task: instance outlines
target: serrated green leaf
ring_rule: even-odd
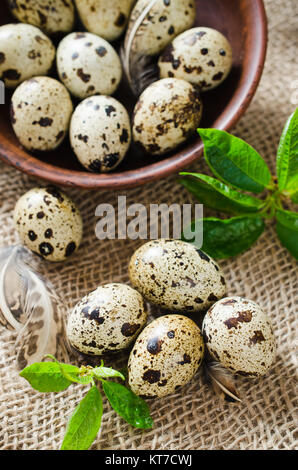
[[[203,245],[201,249],[215,259],[223,259],[238,255],[248,250],[264,231],[265,225],[264,221],[261,217],[255,216],[240,216],[224,220],[213,218],[203,218]],[[194,221],[192,225],[194,231]]]
[[[27,367],[20,372],[20,376],[26,379],[34,389],[38,391],[43,393],[54,392],[59,392],[69,387],[73,382],[69,380],[63,375],[60,366],[57,362],[42,362],[40,363],[35,363]],[[74,366],[65,364],[64,366],[66,371],[70,374],[75,375],[79,373],[79,368]]]
[[[187,183],[187,179],[182,180],[182,184],[190,190],[196,197],[203,196],[200,200],[203,204],[207,205],[213,209],[222,210],[226,212],[231,212],[235,214],[252,212],[256,212],[265,206],[265,201],[259,199],[251,196],[240,193],[221,182],[209,176],[203,174],[183,172],[181,175],[188,176],[195,178],[193,185]],[[208,191],[212,192],[208,195]]]
[[[113,378],[118,377],[122,379],[123,380],[125,380],[125,378],[122,373],[111,368],[109,368],[101,366],[102,367],[97,367],[93,369],[93,373],[95,377],[99,379],[104,378]]]
[[[277,220],[276,229],[279,238],[281,242],[288,250],[297,261],[298,259],[298,213],[293,212],[284,210],[277,210],[276,215]]]
[[[120,384],[113,382],[105,382],[103,384],[103,389],[113,409],[129,424],[137,428],[146,429],[151,429],[154,423],[150,415],[149,407],[146,402],[141,398],[134,394],[131,390]]]
[[[277,167],[278,185],[280,190],[292,190],[296,193],[298,182],[298,107],[293,114],[289,118],[285,126],[281,137],[277,154],[277,161],[276,163]]]
[[[237,188],[249,191],[257,194],[263,191],[269,184],[271,180],[271,175],[268,167],[265,162],[256,150],[244,141],[224,131],[213,129],[197,129],[204,143],[204,154],[207,163],[215,175],[223,181]]]
[[[96,386],[93,386],[79,404],[76,408],[68,423],[65,436],[60,450],[88,450],[95,439],[101,424],[103,408],[102,397]]]

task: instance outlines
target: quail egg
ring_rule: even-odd
[[[82,22],[87,30],[104,38],[109,41],[112,41],[118,38],[124,32],[129,16],[132,7],[136,0],[114,0],[107,4],[106,0],[74,0]]]
[[[202,91],[210,90],[216,87],[224,81],[230,72],[233,60],[231,46],[228,40],[219,32],[213,29],[204,27],[198,27],[189,30],[176,37],[173,42],[166,50],[160,58],[159,61],[160,78],[173,77],[183,79],[200,87]]]
[[[69,257],[79,246],[81,242],[83,228],[81,215],[79,210],[70,198],[55,187],[48,187],[44,188],[34,188],[23,195],[17,202],[14,211],[14,220],[21,242],[31,250],[49,261],[61,261]]]
[[[202,251],[190,244],[179,240],[161,239],[147,242],[134,253],[129,263],[129,274],[132,285],[142,294],[144,298],[153,304],[165,310],[188,313],[197,312],[208,309],[212,304],[224,296],[226,292],[226,284],[222,273],[217,263]]]
[[[164,49],[173,39],[177,35],[193,26],[196,14],[196,9],[195,0],[157,0],[149,10],[148,5],[148,0],[138,0],[132,12],[129,23],[125,39],[125,48],[129,47],[132,39],[131,47],[134,53],[141,56],[159,55]],[[137,32],[133,40],[132,37],[137,24]],[[143,21],[139,21],[143,16]]]
[[[132,344],[145,325],[147,320],[147,315],[142,297],[139,293],[127,285],[116,283],[101,286],[83,298],[76,306],[68,319],[67,334],[70,343],[75,349],[84,354],[93,355],[101,355],[113,352],[117,352],[127,348]]]
[[[123,105],[113,98],[108,96],[94,96],[85,100],[79,104],[72,116],[70,128],[70,137],[71,145],[75,153],[82,165],[91,171],[98,172],[109,172],[118,166],[125,156],[129,148],[131,140],[131,130],[129,117],[127,112]]]
[[[146,152],[155,156],[162,155],[174,149],[187,140],[195,132],[199,125],[201,119],[203,106],[198,91],[194,86],[183,80],[168,78],[153,83],[144,91],[135,107],[133,121],[133,140]]]
[[[122,75],[122,68],[119,56],[114,49],[108,42],[93,34],[84,32],[82,33],[72,33],[64,38],[60,43],[57,50],[57,67],[60,79],[74,96],[83,99],[89,96],[97,94],[111,95],[115,92],[119,85]]]
[[[22,82],[27,79],[37,75],[47,75],[52,66],[55,56],[55,47],[49,38],[42,33],[39,29],[34,26],[23,24],[8,24],[0,27],[0,79],[4,81],[6,87],[10,88],[14,88]]]
[[[226,368],[236,374],[251,377],[257,377],[265,374],[273,363],[275,358],[275,341],[271,323],[269,318],[259,305],[252,301],[241,297],[228,297],[220,300],[213,305],[208,311],[203,322],[203,334],[206,345],[212,357],[222,364]]]
[[[74,6],[72,0],[7,0],[11,11],[17,20],[23,23],[28,23],[37,26],[49,34],[70,32],[73,28],[75,19],[75,15]]]
[[[67,134],[73,107],[70,96],[64,85],[52,78],[46,77],[34,77],[22,83],[15,91],[12,97],[11,106],[11,119],[14,131],[20,142],[27,149],[33,151],[47,151],[56,149],[62,142]]]
[[[204,343],[200,330],[194,322],[188,318],[181,315],[167,315],[158,318],[148,325],[139,336],[130,354],[128,365],[129,384],[133,392],[139,395],[150,398],[157,397],[163,397],[168,395],[174,393],[177,388],[184,385],[190,381],[198,369],[202,362],[204,354]]]

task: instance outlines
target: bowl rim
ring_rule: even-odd
[[[99,174],[61,168],[43,161],[29,154],[24,149],[21,156],[0,142],[0,159],[9,165],[14,167],[29,175],[36,177],[49,183],[69,187],[77,187],[88,190],[103,189],[126,189],[141,186],[155,180],[164,178],[188,166],[200,157],[203,152],[203,142],[199,139],[197,144],[184,149],[172,156],[138,169],[115,173]],[[266,12],[263,0],[249,0],[255,3],[250,7],[256,11],[255,16],[258,20],[254,25],[258,30],[258,37],[254,67],[250,72],[249,78],[239,86],[228,105],[229,113],[224,109],[215,122],[212,127],[222,130],[228,131],[235,126],[247,109],[256,91],[262,75],[266,58],[268,27]]]

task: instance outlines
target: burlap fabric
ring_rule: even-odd
[[[116,415],[105,401],[103,423],[93,449],[294,449],[297,442],[297,403],[295,389],[297,359],[295,352],[298,283],[297,264],[277,240],[273,225],[269,224],[265,233],[250,251],[234,259],[221,263],[227,277],[229,294],[236,294],[253,299],[267,310],[273,322],[278,347],[276,362],[270,374],[260,380],[236,379],[244,403],[234,406],[220,403],[208,388],[199,371],[191,383],[171,397],[149,402],[156,427],[149,431],[134,430]],[[245,116],[235,129],[235,133],[245,139],[260,151],[272,169],[280,132],[287,117],[294,108],[297,97],[297,52],[297,0],[266,0],[269,23],[269,48],[265,70],[258,92]],[[0,330],[0,449],[58,449],[63,437],[66,421],[72,410],[85,393],[85,389],[76,384],[63,393],[42,395],[33,391],[14,371],[13,334]],[[66,263],[57,265],[39,262],[39,269],[49,277],[64,300],[65,312],[69,311],[80,298],[100,283],[112,281],[128,282],[127,263],[138,243],[130,241],[98,241],[95,236],[95,207],[105,201],[116,205],[118,193],[113,192],[84,193],[74,190],[70,192],[80,207],[84,216],[85,228],[83,243],[79,252]],[[12,219],[13,207],[18,197],[36,184],[34,180],[0,163],[0,246],[18,241]],[[171,178],[144,187],[119,193],[127,195],[128,204],[135,202],[148,203],[152,202],[179,203],[190,201],[191,197]],[[204,163],[200,161],[193,168],[206,170]],[[125,359],[118,359],[115,365],[122,365]]]

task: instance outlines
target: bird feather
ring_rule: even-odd
[[[145,88],[158,78],[158,72],[155,59],[154,57],[138,53],[134,47],[135,42],[139,36],[140,30],[145,23],[148,14],[158,0],[150,0],[145,8],[141,12],[132,25],[127,34],[124,45],[121,50],[121,56],[124,70],[129,84],[133,92],[137,96],[139,96]]]
[[[47,281],[30,266],[29,261],[30,252],[22,246],[13,246],[0,249],[0,324],[7,328],[16,332],[17,336],[15,346],[17,368],[21,369],[35,362],[41,361],[45,354],[57,354],[58,345],[64,358],[67,359],[67,346],[64,336],[65,327],[58,297],[51,283]]]
[[[207,379],[208,384],[212,387],[215,393],[223,400],[229,402],[241,402],[239,394],[234,381],[233,375],[219,363],[215,361],[205,361],[205,372]]]

